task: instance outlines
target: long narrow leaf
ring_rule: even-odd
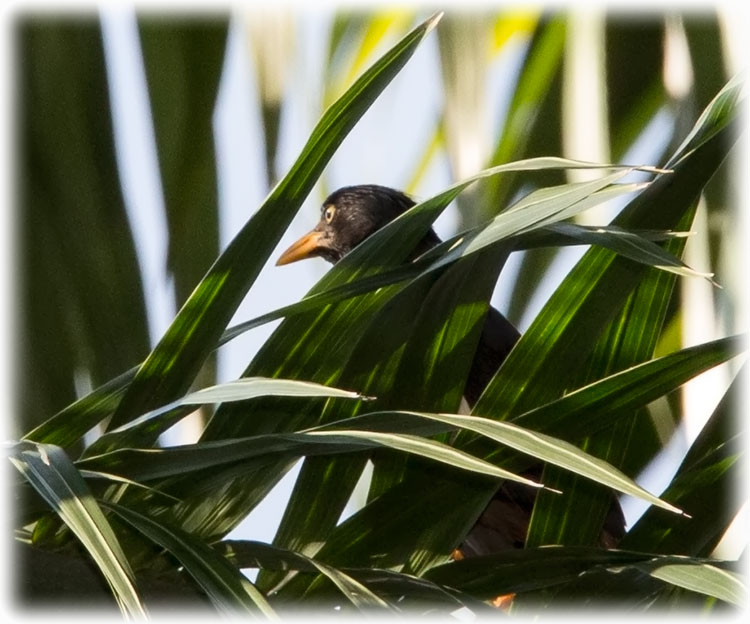
[[[486,484],[487,478],[467,478],[470,473],[448,470],[426,470],[414,474],[390,488],[336,527],[316,555],[316,559],[338,567],[375,567],[401,571],[419,546],[421,534],[440,530],[444,519],[453,520],[468,507],[478,515],[486,506],[496,488],[496,484]],[[307,587],[308,583],[303,580],[294,579],[279,594],[283,596],[293,596]],[[442,495],[441,486],[448,482],[461,488],[461,496],[449,501]],[[449,533],[442,542],[441,550],[445,559],[458,544]],[[468,531],[471,526],[465,523],[462,530]]]
[[[348,438],[361,439],[401,451],[406,452],[470,471],[516,481],[534,487],[541,487],[540,484],[470,456],[447,445],[417,436],[366,431],[368,432],[350,430],[310,431],[307,435],[338,439],[340,435],[343,442]],[[441,414],[437,419],[443,419]]]
[[[429,19],[410,33],[376,63],[335,103],[326,111],[291,169],[211,268],[185,304],[157,346],[140,368],[112,418],[109,428],[115,428],[149,409],[172,400],[189,386],[208,353],[212,350],[229,320],[242,300],[300,205],[313,186],[328,161],[350,130],[411,56],[423,38],[436,24],[441,16],[437,15]]]
[[[458,468],[503,479],[509,479],[540,488],[538,483],[492,465],[446,445],[416,436],[357,431],[318,431],[297,434],[272,434],[243,439],[201,443],[163,449],[123,449],[79,461],[77,466],[88,471],[110,473],[138,481],[144,481],[171,476],[183,475],[187,473],[269,455],[296,456],[353,452],[384,446],[423,457]]]
[[[540,358],[554,375],[546,375],[540,370],[539,385],[526,383],[528,397],[538,396],[557,386],[559,392],[565,390],[565,384],[581,383],[644,360],[653,352],[667,307],[674,280],[662,275],[655,275],[619,256],[613,256],[598,248],[592,248],[576,266],[550,300],[525,336],[556,335],[555,345]],[[702,117],[696,125],[694,138],[683,144],[673,159],[673,174],[659,178],[627,206],[613,222],[616,226],[647,228],[687,228],[699,195],[737,137],[735,127],[739,112],[732,94],[738,87],[730,84],[711,106],[713,112]],[[577,500],[554,498],[543,495],[537,498],[527,538],[529,544],[560,543],[594,543],[609,506],[606,493],[581,482],[580,487],[571,476],[545,469],[545,474],[557,488],[578,488],[580,495]],[[649,424],[632,420],[585,442],[600,455],[615,464],[635,470],[651,458],[657,450],[658,439]],[[558,315],[564,306],[572,311],[565,320],[552,321],[546,312]],[[570,367],[568,353],[577,352],[581,367]],[[506,363],[506,371],[512,371],[511,358],[523,352],[521,343]],[[554,322],[554,333],[549,333],[544,326]],[[581,522],[570,521],[581,514],[586,514]],[[640,443],[624,444],[623,440],[633,439]],[[609,308],[609,318],[601,316]]]
[[[607,229],[587,228],[583,229],[574,224],[558,223],[548,226],[552,231],[575,238],[580,238],[582,243],[601,245],[637,262],[665,270],[683,276],[710,278],[712,274],[699,272],[690,268],[681,260],[661,247],[636,234],[620,228],[611,227]]]
[[[289,550],[258,542],[242,540],[225,540],[216,546],[238,568],[259,568],[266,571],[298,571],[315,574],[320,573],[329,578],[352,603],[361,608],[372,608],[392,607],[410,614],[410,601],[425,601],[430,612],[438,605],[443,604],[453,609],[468,606],[473,610],[493,612],[470,596],[446,589],[424,579],[388,570],[363,568],[337,568]]]
[[[283,548],[313,557],[327,538],[332,528],[337,525],[367,464],[369,453],[363,452],[356,456],[324,456],[306,457],[301,468],[280,523],[273,540],[274,546]],[[287,574],[282,571],[261,569],[256,582],[260,588],[269,591],[276,587]]]
[[[355,399],[366,398],[355,392],[340,389],[309,382],[293,380],[254,378],[242,378],[240,379],[197,391],[189,394],[178,402],[183,405],[204,405],[212,403],[227,402],[245,400],[262,396],[275,396],[332,397]]]
[[[219,609],[228,614],[244,613],[249,614],[261,613],[268,618],[276,619],[275,613],[263,596],[245,577],[224,558],[203,542],[184,532],[152,519],[127,507],[112,503],[102,503],[108,508],[146,537],[167,550],[176,557]]]
[[[569,366],[571,349],[575,346],[580,361],[593,346],[591,335],[595,328],[603,328],[642,278],[644,269],[636,271],[632,262],[618,258],[611,252],[594,248],[588,252],[555,293],[506,361],[476,407],[477,412],[501,418],[535,407],[546,398],[557,398],[570,382],[565,373],[572,373]],[[696,158],[684,162],[680,170],[658,179],[633,201],[616,225],[633,227],[637,224],[631,221],[638,215],[637,227],[671,228],[677,222],[684,208],[692,203],[710,174],[706,170],[708,164],[718,165],[726,151],[728,141],[735,140],[728,126],[721,134],[715,135],[695,153]],[[652,208],[656,205],[671,206],[671,212],[678,213],[670,223],[670,214]],[[539,380],[532,385],[539,388],[538,393],[528,391],[533,378]],[[554,380],[550,376],[549,371],[554,371]]]
[[[134,617],[145,618],[146,614],[134,586],[135,578],[129,564],[109,523],[94,499],[80,474],[61,448],[51,445],[21,443],[15,448],[11,461],[35,489],[59,515],[81,542],[101,570],[112,590],[123,613]]]
[[[623,539],[622,546],[629,549],[646,550],[657,553],[702,556],[710,555],[743,504],[743,498],[734,494],[737,483],[741,482],[743,471],[741,458],[747,434],[741,418],[737,418],[743,404],[742,392],[746,375],[738,374],[727,392],[689,450],[663,497],[689,511],[693,517],[689,523],[672,522],[662,514],[655,514],[649,508]],[[746,364],[740,372],[746,372]]]
[[[748,587],[738,575],[703,562],[681,561],[677,558],[670,558],[665,560],[657,559],[651,562],[639,564],[635,566],[656,578],[674,585],[696,592],[715,597],[719,599],[742,608],[746,608],[748,603]]]
[[[579,439],[595,431],[612,426],[622,414],[644,406],[656,399],[667,394],[697,375],[738,355],[744,350],[744,336],[732,336],[693,347],[689,347],[668,355],[645,362],[609,376],[567,394],[559,399],[513,418],[514,423],[525,427],[568,439]]]
[[[352,604],[361,609],[370,608],[389,609],[388,603],[383,600],[359,582],[344,572],[335,568],[298,553],[266,544],[250,541],[226,540],[220,543],[220,547],[225,551],[227,557],[239,568],[253,567],[289,570],[300,570],[308,572],[320,573],[327,577]]]
[[[424,574],[424,578],[441,585],[449,585],[485,601],[503,594],[524,592],[553,586],[576,579],[582,572],[601,565],[621,565],[634,562],[647,561],[652,557],[646,553],[606,550],[584,547],[547,546],[547,547],[511,550],[496,554],[469,558],[436,566]]]
[[[443,414],[413,413],[414,416],[445,423],[463,429],[477,433],[541,460],[545,461],[613,488],[621,492],[643,499],[654,505],[675,513],[682,514],[681,510],[649,493],[620,471],[603,460],[599,459],[564,441],[508,423],[498,422],[479,417]],[[344,433],[349,436],[356,435],[378,440],[383,436],[393,435],[370,432],[366,434],[349,429],[326,432],[310,432],[315,435]]]
[[[117,448],[150,446],[156,442],[158,436],[193,411],[198,406],[224,402],[242,401],[265,396],[304,397],[334,397],[352,399],[362,397],[356,393],[309,382],[292,380],[257,378],[244,378],[193,392],[163,407],[148,413],[123,426],[106,433],[89,446],[82,456],[87,457],[104,453]]]
[[[357,388],[361,391],[378,397],[374,404],[386,408],[399,400],[399,395],[394,390],[394,380],[402,351],[400,347],[408,341],[424,299],[439,274],[435,273],[415,280],[395,294],[367,321],[354,309],[349,310],[348,318],[338,318],[339,327],[346,323],[351,329],[353,347],[342,363],[335,358],[325,358],[317,374],[327,374],[335,366],[339,368],[337,384]],[[337,524],[369,457],[382,457],[383,450],[373,454],[364,452],[358,457],[307,457],[303,465],[274,540],[274,544],[310,555],[315,554]],[[358,413],[360,405],[339,401],[329,401],[320,415],[311,414],[308,423],[347,419]],[[275,586],[283,578],[281,574],[262,570],[257,580],[266,587]],[[406,457],[399,453],[388,453],[399,461],[406,461]],[[383,332],[382,327],[388,327],[388,332]],[[330,344],[321,342],[328,349]]]
[[[744,349],[744,336],[732,336],[681,350],[630,368],[573,391],[561,398],[513,418],[512,422],[517,425],[570,441],[579,440],[594,431],[612,426],[623,414],[643,406],[673,391],[690,379],[742,353]],[[346,427],[367,430],[399,432],[415,435],[432,435],[452,429],[430,424],[408,412],[371,412],[345,421],[329,423],[326,428]],[[720,412],[725,418],[733,411],[722,403]],[[487,458],[495,458],[499,453],[491,453]]]
[[[737,352],[738,340],[726,339],[685,350],[646,364],[604,381],[601,387],[592,386],[577,393],[559,400],[559,409],[564,416],[550,428],[562,435],[569,425],[577,425],[577,410],[584,410],[587,403],[601,397],[602,403],[592,403],[592,413],[614,418],[625,409],[648,402],[679,385],[696,374],[729,358]],[[390,536],[387,526],[381,526],[379,519],[397,504],[402,504],[417,492],[423,493],[426,485],[417,479],[411,479],[364,508],[333,534],[319,555],[329,562],[341,565],[360,565],[370,557],[379,562],[377,545]],[[439,518],[447,518],[449,513],[455,513],[460,504],[465,506],[466,513],[480,514],[494,490],[490,487],[486,493],[476,492],[476,499],[468,497],[468,484],[465,480],[457,484],[448,479],[428,478],[430,491],[435,490],[435,498],[431,496],[429,504]],[[445,429],[422,429],[409,422],[406,414],[368,414],[349,421],[330,425],[374,429],[382,428],[427,435],[433,435]],[[401,511],[401,521],[415,533],[421,525],[423,508],[415,506]],[[464,520],[465,524],[459,525],[455,517],[455,535],[446,529],[443,542],[447,548],[455,547],[474,520]],[[538,419],[529,418],[528,423],[543,427],[544,423],[558,411],[558,403],[552,403]],[[577,436],[585,436],[599,420],[594,417],[582,420]],[[402,536],[405,548],[414,543],[414,533]],[[390,561],[399,561],[400,546],[395,545]],[[652,509],[654,517],[661,519],[673,517]],[[436,530],[436,519],[428,525],[430,530]],[[367,534],[367,540],[358,539],[364,530]],[[608,401],[613,407],[612,413],[605,409]],[[347,557],[339,556],[342,549],[347,553]],[[654,387],[647,384],[653,377]],[[589,392],[588,398],[578,403]],[[439,511],[444,503],[445,512]],[[692,505],[686,509],[693,511]]]
[[[422,577],[378,568],[342,568],[351,576],[361,582],[384,598],[392,601],[403,611],[410,615],[432,615],[442,606],[454,617],[473,614],[484,614],[492,618],[498,614],[494,608],[468,594],[458,591],[451,586],[442,587]]]

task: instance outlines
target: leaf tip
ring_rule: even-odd
[[[660,503],[661,504],[657,505],[666,510],[688,519],[692,519],[692,516],[683,510],[660,499]]]
[[[668,233],[671,237],[676,238],[688,238],[696,235],[697,231],[675,231],[669,230]]]
[[[649,173],[664,174],[670,174],[674,172],[674,169],[660,168],[648,165],[640,165],[634,168],[638,170]]]
[[[425,35],[435,28],[440,21],[444,15],[444,11],[440,11],[435,13],[431,16],[425,21]]]

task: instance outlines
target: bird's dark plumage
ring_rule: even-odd
[[[341,188],[333,193],[324,201],[321,212],[321,219],[314,229],[296,242],[282,254],[276,264],[281,265],[310,257],[320,256],[334,264],[366,238],[381,228],[414,205],[414,201],[404,193],[387,187],[376,185],[360,185]],[[418,255],[441,241],[431,229],[414,250],[413,256]]]
[[[341,188],[330,195],[323,204],[321,220],[312,231],[300,239],[283,253],[276,264],[285,264],[309,257],[321,256],[333,264],[369,236],[414,205],[414,201],[402,192],[378,185],[361,185]],[[523,547],[536,493],[517,483],[506,481],[502,485],[455,554],[457,558],[489,554],[506,549]],[[495,308],[490,306],[464,389],[464,396],[469,404],[473,406],[520,336],[515,327]],[[613,548],[624,533],[624,517],[615,496],[599,538],[599,546],[606,548]],[[439,237],[430,229],[412,253],[412,259],[440,242]],[[535,466],[526,475],[538,479],[541,475],[541,466]]]
[[[363,185],[352,187],[344,187],[334,192],[325,200],[322,214],[324,222],[327,207],[334,207],[336,211],[330,224],[339,256],[334,262],[373,233],[387,224],[414,205],[414,201],[405,194],[390,188],[376,185]]]

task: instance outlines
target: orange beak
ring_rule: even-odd
[[[316,256],[321,248],[320,241],[323,235],[322,232],[313,230],[299,239],[288,248],[277,260],[276,266],[284,265],[304,259]]]

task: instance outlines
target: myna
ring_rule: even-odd
[[[341,188],[330,195],[323,204],[321,219],[314,229],[289,247],[278,259],[277,265],[283,265],[303,259],[319,256],[334,264],[362,241],[415,204],[411,198],[402,192],[387,187],[375,185],[360,185]],[[461,545],[453,554],[456,559],[494,553],[506,549],[524,547],[527,530],[536,492],[516,483],[507,481],[503,483]],[[464,397],[470,406],[474,405],[482,392],[519,338],[519,331],[498,311],[490,306],[464,390]],[[598,546],[605,548],[614,548],[624,533],[624,517],[615,496],[599,537]],[[442,241],[431,228],[425,235],[410,255],[412,260]],[[536,466],[524,474],[538,478],[541,473],[541,466]]]

